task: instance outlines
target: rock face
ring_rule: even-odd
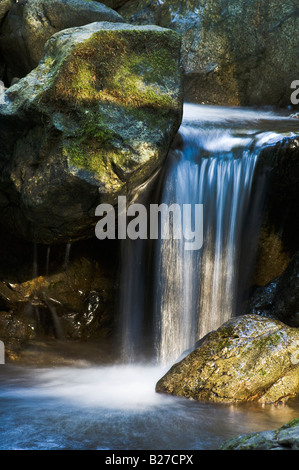
[[[198,400],[226,403],[238,403],[252,401],[263,403],[273,403],[286,400],[298,394],[299,388],[299,329],[290,328],[278,321],[260,317],[256,315],[245,315],[233,319],[222,326],[216,331],[209,334],[203,339],[198,347],[180,362],[174,365],[158,382],[156,386],[156,391]]]
[[[100,22],[66,30],[56,34],[48,41],[44,56],[39,66],[6,92],[4,104],[0,105],[0,214],[2,223],[15,234],[28,240],[47,244],[77,240],[94,235],[95,207],[100,203],[116,204],[118,194],[129,196],[161,166],[181,122],[182,110],[181,70],[180,65],[180,38],[175,32],[154,26],[135,27],[125,24]]]
[[[262,150],[257,162],[253,184],[253,194],[260,188],[264,189],[263,203],[264,209],[260,206],[261,218],[261,227],[259,239],[257,243],[257,260],[253,280],[254,286],[266,286],[284,272],[294,256],[299,250],[299,241],[298,237],[299,225],[299,195],[298,191],[299,179],[299,141],[297,137],[285,139],[281,142]],[[296,132],[296,120],[294,120],[294,131]]]
[[[69,245],[47,247],[28,243],[21,243],[17,240],[5,240],[2,234],[0,253],[1,257],[0,276],[0,338],[5,344],[7,359],[16,360],[32,344],[36,345],[40,342],[64,342],[67,348],[67,342],[94,342],[101,343],[114,335],[117,292],[117,275],[116,270],[118,265],[117,252],[114,244],[107,240],[99,241],[95,239],[79,242]]]
[[[241,435],[226,442],[221,445],[219,450],[299,450],[299,418],[295,418],[295,419],[286,424],[274,431],[267,431]]]
[[[123,20],[119,14],[102,4],[93,1],[79,0],[22,0],[14,4],[7,16],[1,29],[1,33],[0,46],[8,69],[7,74],[9,82],[14,77],[23,77],[38,65],[43,56],[44,47],[47,40],[55,33],[64,29],[83,25],[97,21],[122,22]]]
[[[290,85],[299,75],[297,56],[299,41],[297,33],[299,20],[298,9],[293,0],[287,0],[282,3],[275,0],[251,0],[244,2],[237,0],[207,0],[203,1],[193,0],[180,1],[176,0],[131,0],[117,11],[128,21],[138,24],[155,24],[178,31],[183,36],[182,57],[185,74],[185,97],[187,101],[229,105],[289,105],[291,93]]]
[[[258,288],[250,300],[247,310],[249,314],[256,314],[277,319],[290,326],[299,327],[299,251],[293,258],[285,271],[278,277],[266,285]]]

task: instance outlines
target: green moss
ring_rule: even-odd
[[[61,63],[59,73],[54,79],[51,94],[48,98],[65,116],[63,126],[67,131],[68,138],[64,140],[63,154],[71,165],[90,172],[106,184],[121,184],[120,180],[124,180],[127,172],[134,169],[136,164],[132,158],[132,148],[130,124],[135,125],[137,120],[140,130],[140,145],[151,140],[153,130],[156,138],[161,128],[164,130],[172,112],[178,113],[178,101],[177,86],[180,86],[176,54],[173,54],[173,47],[180,37],[175,33],[157,31],[104,29],[91,35],[87,40],[75,45],[72,54]],[[123,115],[128,125],[127,142],[126,137],[118,135],[118,125],[114,121],[114,116]],[[174,43],[169,39],[174,34]],[[68,123],[74,123],[73,128]]]
[[[143,31],[120,31],[102,30],[100,36],[97,32],[88,40],[77,46],[71,59],[64,64],[63,69],[55,83],[55,100],[67,101],[76,105],[81,105],[87,100],[92,103],[99,101],[114,103],[120,103],[133,107],[172,108],[177,105],[170,94],[166,85],[167,77],[172,76],[177,67],[177,63],[167,42],[170,34],[159,33],[159,40],[153,41],[153,32],[147,33]]]

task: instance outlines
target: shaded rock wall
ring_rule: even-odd
[[[0,248],[0,337],[5,344],[7,360],[20,358],[31,344],[58,341],[63,347],[79,341],[83,344],[87,341],[100,343],[115,338],[117,332],[118,274],[119,264],[117,244],[113,241],[100,241],[96,238],[71,244],[51,246],[37,245],[10,237],[2,233]]]
[[[257,286],[266,285],[284,272],[293,257],[299,249],[299,241],[298,237],[299,225],[299,143],[297,138],[289,138],[262,151],[257,162],[253,191],[262,185],[264,193],[260,236],[258,242],[257,261],[253,278],[253,284]]]
[[[126,20],[136,24],[157,24],[164,27],[168,27],[180,32],[183,38],[182,49],[182,57],[185,75],[185,100],[194,102],[229,105],[272,105],[285,106],[290,105],[291,83],[299,77],[298,60],[298,36],[299,12],[298,5],[291,0],[280,2],[273,0],[252,0],[244,2],[237,0],[186,0],[182,1],[174,0],[157,1],[153,0],[130,0],[118,11]]]
[[[0,36],[0,47],[6,66],[6,72],[5,77],[9,85],[13,77],[23,77],[36,67],[42,58],[45,44],[52,35],[64,29],[78,26],[82,26],[95,21],[123,22],[123,20],[119,14],[102,4],[91,1],[81,0],[69,0],[65,1],[61,0],[20,0],[18,3],[12,2],[7,9],[8,12],[1,27]]]
[[[299,450],[299,419],[295,417],[295,419],[287,423],[276,430],[272,431],[265,431],[242,435],[225,442],[220,446],[220,450]]]

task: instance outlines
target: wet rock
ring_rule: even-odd
[[[274,431],[265,431],[242,435],[225,442],[221,445],[219,450],[299,450],[299,418],[295,418],[295,419],[286,424]]]
[[[35,325],[35,321],[31,313],[27,311],[22,315],[17,315],[12,312],[0,311],[0,338],[3,342],[5,346],[5,351],[6,359],[16,359],[27,343],[36,337]]]
[[[299,390],[299,329],[291,328],[278,321],[260,317],[256,315],[246,315],[232,319],[221,326],[218,330],[207,335],[198,347],[181,361],[176,364],[157,382],[156,391],[198,400],[222,403],[238,403],[247,402],[272,403],[283,402],[297,395]]]
[[[292,81],[299,76],[297,56],[298,44],[297,30],[299,21],[298,8],[292,0],[287,0],[280,4],[275,0],[250,0],[245,2],[226,0],[189,1],[169,0],[131,0],[118,10],[127,21],[137,24],[155,24],[177,30],[182,36],[182,57],[185,74],[185,101],[229,105],[277,105],[286,106],[291,104],[290,98],[292,90],[290,88]]]
[[[287,268],[281,275],[265,286],[259,287],[250,300],[247,311],[250,314],[258,314],[266,317],[270,317],[281,321],[290,326],[299,327],[299,251],[293,258]]]
[[[128,195],[128,203],[131,194],[160,168],[181,122],[182,106],[180,57],[180,37],[172,31],[154,26],[137,27],[124,24],[102,22],[65,30],[55,35],[48,41],[44,57],[38,67],[12,87],[5,94],[5,102],[0,107],[0,211],[2,224],[13,233],[30,241],[48,244],[73,241],[94,236],[95,208],[100,203],[116,204],[118,195]]]
[[[117,248],[108,241],[100,241],[96,239],[75,243],[71,247],[63,245],[47,247],[40,245],[35,246],[11,240],[5,240],[2,234],[0,249],[1,264],[0,269],[0,339],[5,342],[8,357],[14,359],[28,349],[28,343],[34,344],[41,341],[83,342],[95,341],[99,343],[115,334],[117,279],[117,271],[118,263]]]
[[[0,46],[8,69],[7,74],[10,81],[14,76],[23,77],[38,65],[43,56],[44,46],[48,39],[55,33],[64,29],[79,26],[97,21],[122,22],[121,16],[101,3],[97,3],[93,1],[78,0],[31,0],[20,0],[11,8],[2,26],[1,31]]]

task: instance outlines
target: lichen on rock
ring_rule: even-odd
[[[197,348],[181,361],[176,364],[157,382],[156,391],[198,400],[225,403],[242,403],[246,402],[273,403],[286,400],[297,395],[299,390],[299,361],[293,359],[298,354],[299,332],[297,328],[290,328],[278,321],[260,317],[256,315],[246,315],[234,318],[223,325],[216,331],[208,334]]]

